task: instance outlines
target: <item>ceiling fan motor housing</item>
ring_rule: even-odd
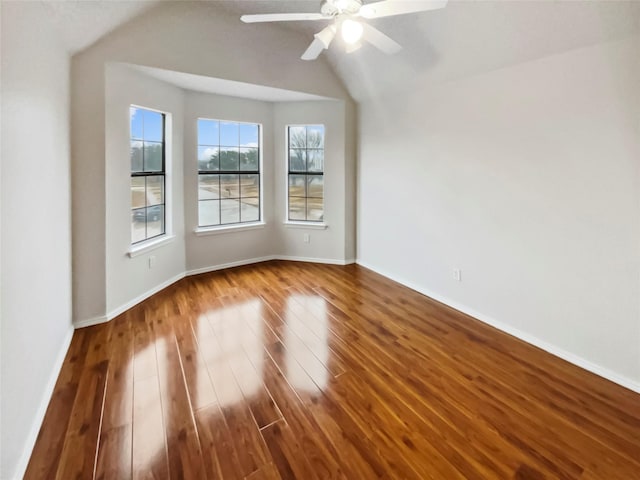
[[[357,13],[360,9],[362,5],[362,0],[322,0],[321,5],[321,13],[326,16],[335,16],[341,14],[346,14],[351,15]]]

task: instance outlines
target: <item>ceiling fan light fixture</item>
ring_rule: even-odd
[[[349,19],[347,19],[342,22],[341,29],[341,34],[344,41],[349,45],[357,43],[362,37],[364,28],[362,24],[356,21]]]

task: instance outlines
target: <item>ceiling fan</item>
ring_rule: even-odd
[[[333,23],[314,35],[314,39],[301,58],[305,60],[315,60],[323,50],[328,49],[339,30],[347,46],[346,53],[350,53],[361,47],[361,40],[368,42],[383,52],[389,54],[394,54],[402,48],[399,44],[377,29],[360,19],[366,20],[438,9],[445,7],[448,0],[386,0],[365,4],[360,0],[321,0],[320,13],[291,13],[242,15],[241,20],[246,23],[274,22],[283,21],[314,21],[329,20]]]

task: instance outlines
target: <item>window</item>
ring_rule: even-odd
[[[260,125],[254,124],[205,119],[198,119],[198,197],[199,227],[209,227],[261,221],[260,199]]]
[[[131,226],[132,244],[136,244],[165,234],[165,114],[137,107],[131,106],[130,111],[131,209]]]
[[[323,222],[324,216],[324,126],[288,126],[288,221]]]

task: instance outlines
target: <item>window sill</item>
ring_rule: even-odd
[[[194,233],[198,236],[216,235],[246,231],[260,229],[264,228],[266,224],[265,222],[257,222],[254,223],[238,225],[215,227],[199,227],[194,230]]]
[[[309,229],[324,230],[328,228],[327,224],[319,222],[297,222],[285,221],[284,224],[285,228]]]
[[[175,239],[175,235],[166,236],[166,235],[156,239],[151,240],[142,244],[136,245],[131,247],[127,254],[131,258],[133,258],[143,254],[161,247],[171,242]]]

